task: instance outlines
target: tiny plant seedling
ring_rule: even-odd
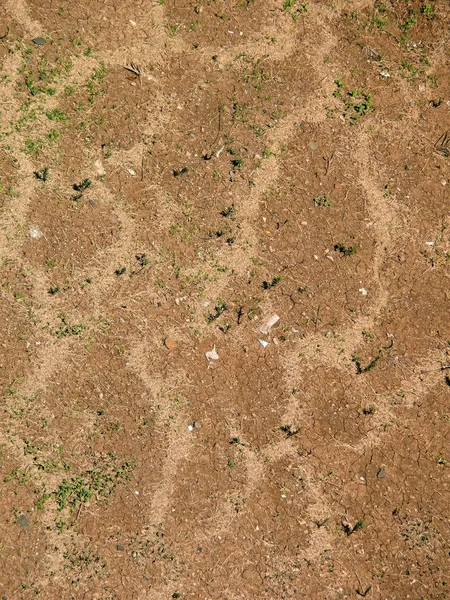
[[[219,300],[217,305],[214,310],[214,313],[210,313],[206,319],[208,324],[212,323],[215,320],[225,311],[228,309],[227,305],[224,300]]]
[[[332,204],[331,203],[327,195],[323,194],[314,198],[313,201],[316,206],[324,207],[328,207]]]
[[[341,243],[339,243],[334,245],[334,249],[335,251],[339,251],[343,256],[351,256],[351,255],[356,253],[357,252],[357,248],[355,245],[351,246],[346,246]]]
[[[44,167],[43,169],[36,171],[33,172],[34,177],[39,180],[45,182],[47,182],[49,177],[49,171],[48,167]]]
[[[363,520],[358,520],[353,527],[348,523],[345,523],[343,526],[345,533],[349,536],[355,532],[361,529],[365,526],[365,524]]]
[[[263,281],[262,285],[262,289],[267,290],[277,285],[281,280],[282,279],[281,276],[277,276],[273,278],[271,282],[265,281]]]
[[[90,179],[86,178],[79,183],[73,184],[73,188],[77,193],[71,197],[75,201],[76,201],[80,200],[83,196],[84,192],[92,186],[92,182]]]

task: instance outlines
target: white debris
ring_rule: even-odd
[[[428,241],[424,243],[429,246],[434,246],[435,242],[433,241]]]
[[[126,168],[127,172],[132,176],[136,176],[136,172],[131,168]]]
[[[258,342],[264,347],[262,348],[266,348],[269,344],[267,341],[260,339],[258,339]]]
[[[192,425],[188,425],[187,429],[189,430],[187,431],[193,431],[193,426]]]
[[[95,161],[94,165],[96,169],[98,175],[102,176],[106,174],[106,172],[102,163],[100,159],[99,159]]]
[[[265,321],[259,328],[259,331],[265,335],[269,335],[270,333],[271,328],[280,320],[280,318],[277,314],[273,314],[270,318]]]
[[[44,235],[43,234],[38,225],[34,225],[30,227],[29,232],[30,236],[35,239],[38,239],[42,237]]]
[[[130,19],[129,21],[131,25],[135,27],[136,26],[136,22],[135,21]]]
[[[218,360],[219,358],[219,356],[216,350],[215,344],[212,350],[208,352],[205,353],[206,358],[209,360]]]
[[[359,288],[359,292],[364,296],[367,296],[368,295],[368,291],[364,288]]]

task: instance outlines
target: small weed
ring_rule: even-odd
[[[286,424],[279,427],[279,429],[285,433],[286,433],[286,438],[289,438],[299,433],[300,432],[300,428],[299,427],[293,428],[290,424]]]
[[[349,116],[352,122],[356,121],[367,114],[373,107],[371,94],[366,92],[363,90],[350,90],[345,92],[343,81],[340,79],[335,80],[336,88],[332,95],[336,98],[340,98],[345,106],[344,116]]]
[[[177,170],[173,170],[173,176],[176,177],[188,173],[189,171],[188,167],[184,166],[181,169]]]
[[[65,122],[68,120],[65,116],[62,110],[58,108],[48,111],[46,111],[46,115],[49,120],[61,122]]]
[[[171,38],[175,37],[176,34],[179,28],[179,26],[175,24],[172,24],[166,23],[165,26],[166,29],[168,34]]]
[[[133,467],[133,462],[126,462],[122,464],[118,464],[113,454],[108,454],[94,468],[79,476],[76,476],[69,479],[64,479],[53,494],[60,511],[65,509],[66,507],[75,508],[78,504],[87,502],[94,494],[100,497],[105,498],[112,494],[119,483],[124,480],[128,479],[129,473]]]
[[[77,192],[76,194],[72,196],[72,200],[76,201],[80,200],[83,196],[84,192],[92,186],[92,182],[90,179],[86,178],[77,184],[73,184],[73,189]]]
[[[353,102],[349,101],[345,102],[346,108],[346,112],[350,112],[350,120],[355,121],[361,117],[366,115],[373,107],[371,94],[363,92],[353,91],[348,93],[349,96],[353,98],[359,98],[359,101]]]
[[[241,158],[236,158],[231,160],[231,163],[233,167],[238,168],[243,167],[245,163],[243,159]]]
[[[45,134],[45,138],[48,142],[52,143],[58,140],[60,136],[60,133],[56,130],[51,130],[49,133]]]
[[[362,409],[362,413],[365,415],[371,415],[375,414],[376,410],[376,407],[374,406],[370,406]]]
[[[232,437],[229,443],[231,445],[240,445],[245,446],[247,445],[243,442],[241,440],[239,437]]]
[[[229,458],[227,462],[227,466],[231,468],[233,468],[235,465],[235,463],[233,459],[231,458]]]
[[[355,245],[351,246],[346,246],[340,243],[334,245],[334,249],[335,251],[339,251],[343,256],[351,256],[351,255],[356,253],[357,252],[357,248]]]
[[[215,320],[225,311],[228,309],[227,305],[224,300],[219,300],[217,305],[214,310],[214,313],[210,313],[208,316],[206,320],[209,325],[211,323]]]
[[[114,272],[116,276],[120,276],[126,273],[126,267],[121,267],[117,269]]]
[[[413,79],[417,74],[419,70],[412,62],[406,59],[405,59],[401,62],[401,66],[404,72],[404,76],[409,79]]]
[[[234,203],[229,207],[227,208],[222,210],[220,213],[223,217],[230,217],[234,216],[236,211],[235,208]]]
[[[76,335],[80,335],[86,328],[83,324],[75,325],[68,325],[66,316],[62,314],[63,315],[59,315],[61,322],[60,326],[55,330],[50,333],[59,339],[70,336]]]
[[[92,183],[90,179],[86,178],[78,184],[74,184],[73,187],[74,191],[82,192],[86,191],[90,186],[91,188]]]
[[[146,254],[144,253],[136,255],[136,259],[138,263],[141,267],[144,267],[149,264],[149,260]]]
[[[86,87],[87,87],[89,94],[89,100],[90,104],[94,103],[96,98],[100,93],[100,84],[102,84],[106,77],[108,73],[107,67],[101,62],[99,67],[92,75],[89,79]]]
[[[361,529],[365,526],[365,524],[363,520],[358,520],[353,527],[348,523],[345,523],[343,526],[344,530],[347,535],[348,536],[357,531]]]
[[[285,0],[282,7],[282,10],[291,16],[294,21],[296,21],[300,14],[308,13],[308,4],[306,3],[299,2],[296,0]]]
[[[49,170],[48,167],[44,167],[44,168],[38,171],[34,171],[33,174],[35,178],[39,180],[44,182],[48,181],[49,174]]]
[[[281,280],[282,279],[281,276],[277,276],[273,278],[271,282],[265,281],[263,281],[262,285],[262,289],[267,290],[277,285]]]
[[[400,26],[400,28],[403,32],[406,35],[409,31],[417,22],[417,12],[413,9],[409,9],[408,14],[408,16],[405,20]]]
[[[334,92],[333,91],[333,95],[335,98],[339,98],[344,89],[344,85],[341,79],[338,79],[334,81],[336,88]]]
[[[50,269],[55,268],[58,264],[60,259],[47,257],[44,264],[46,268]]]
[[[373,333],[369,332],[370,331],[363,330],[362,333],[363,337],[367,339],[374,340],[375,337]]]
[[[427,20],[431,20],[435,18],[435,14],[434,7],[430,4],[426,3],[428,4],[423,4],[420,10],[421,13],[424,14],[427,19]]]
[[[378,16],[375,16],[372,20],[372,24],[376,27],[381,31],[383,31],[388,23],[387,19],[384,19]]]
[[[248,104],[242,104],[235,102],[232,106],[232,120],[235,124],[239,123],[243,123],[247,122],[248,118],[247,114]]]
[[[352,361],[355,363],[357,374],[360,374],[368,372],[374,368],[379,360],[382,358],[382,352],[383,351],[379,350],[376,356],[369,362],[367,366],[363,367],[361,365],[361,359],[360,357],[356,355],[352,356]]]
[[[313,201],[316,206],[324,207],[328,207],[332,204],[327,196],[328,195],[323,194],[319,196],[318,196],[313,199]]]

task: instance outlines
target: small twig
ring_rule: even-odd
[[[130,63],[130,64],[124,66],[124,69],[134,74],[139,80],[140,87],[142,87],[142,70],[138,65],[134,63]]]
[[[445,157],[450,157],[450,137],[448,131],[442,134],[434,144],[434,151],[439,154]]]
[[[426,370],[422,370],[421,373],[426,373],[442,371],[449,369],[450,369],[450,365],[445,365],[439,368],[432,369]]]
[[[84,503],[80,502],[79,506],[75,520],[75,522],[79,520],[78,519],[80,515],[83,505],[83,504]]]
[[[332,153],[328,158],[324,159],[326,161],[325,174],[326,175],[327,175],[334,157],[334,153]]]

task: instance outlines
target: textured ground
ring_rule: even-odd
[[[3,599],[164,600],[174,598],[218,600],[339,599],[428,600],[450,598],[449,562],[450,370],[449,274],[450,254],[450,6],[446,0],[312,0],[306,4],[297,0],[2,0],[0,12],[0,594]],[[275,312],[281,319],[266,336],[258,329]],[[215,347],[220,359],[208,361],[204,354]]]

